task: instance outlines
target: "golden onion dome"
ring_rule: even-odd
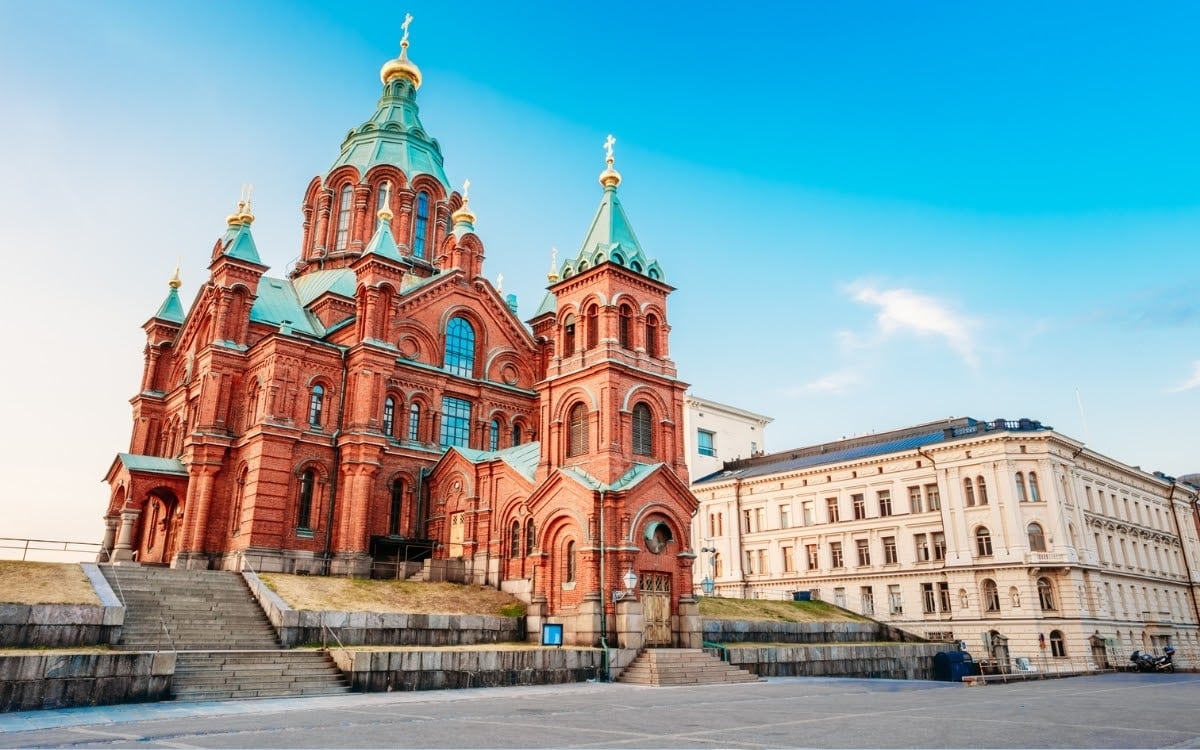
[[[399,57],[384,64],[380,72],[381,81],[385,86],[397,78],[406,78],[412,83],[415,89],[420,87],[422,78],[419,68],[407,57],[408,39],[408,28],[412,21],[412,14],[407,14],[402,24],[403,34],[401,41],[401,51]]]

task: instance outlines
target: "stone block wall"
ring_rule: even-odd
[[[933,669],[934,655],[946,649],[945,644],[890,643],[886,644],[836,644],[762,648],[744,648],[732,647],[727,651],[729,663],[763,677],[794,676],[850,677],[919,680],[934,680]]]
[[[74,654],[33,653],[0,655],[0,712],[169,700],[175,667],[175,654],[171,652],[113,652],[108,653]]]
[[[88,577],[99,599],[101,604],[0,604],[0,648],[61,648],[113,644],[119,640],[124,620],[124,607],[95,564],[82,564],[81,568]]]
[[[913,636],[875,622],[819,622],[809,623],[752,621],[704,620],[702,624],[703,638],[706,642],[727,644],[740,643],[841,643],[914,640]],[[943,644],[939,650],[946,650]]]
[[[350,679],[353,690],[365,692],[404,691],[544,684],[558,684],[595,679],[602,668],[603,652],[597,649],[554,648],[537,649],[436,651],[418,649],[398,651],[351,651],[336,649],[330,651],[338,666]]]

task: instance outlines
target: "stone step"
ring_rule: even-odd
[[[646,649],[623,671],[617,681],[624,683],[650,685],[728,684],[759,681],[756,675],[739,668],[734,667],[699,649]]]
[[[181,702],[232,700],[277,697],[301,697],[343,694],[351,692],[350,686],[332,686],[316,688],[304,688],[293,691],[283,691],[272,689],[261,690],[253,689],[197,691],[183,691],[175,694],[175,700]]]

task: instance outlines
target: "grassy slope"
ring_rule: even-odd
[[[0,603],[23,604],[84,604],[99,605],[99,600],[87,578],[78,564],[43,563],[14,561],[0,561]]]

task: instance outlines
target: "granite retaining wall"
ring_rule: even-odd
[[[724,644],[749,643],[858,643],[884,641],[897,642],[925,642],[924,640],[896,628],[878,622],[815,622],[809,623],[758,621],[703,620],[702,625],[703,641]],[[946,650],[946,645],[942,644],[939,650]]]
[[[331,653],[340,669],[348,676],[353,690],[364,692],[406,691],[580,682],[596,678],[602,666],[603,652],[599,649],[555,648],[534,648],[511,650],[432,650],[354,651],[333,649]]]
[[[88,577],[99,599],[100,604],[20,604],[0,603],[0,648],[61,648],[113,644],[119,640],[124,620],[124,607],[95,564],[82,564],[81,568]]]
[[[933,680],[934,655],[946,650],[946,645],[938,643],[893,643],[889,644],[835,644],[749,648],[729,647],[726,653],[729,663],[763,677],[801,676],[812,677],[849,677],[917,680]]]
[[[0,655],[0,712],[169,700],[175,667],[175,654],[171,652],[113,652],[109,653],[72,654],[37,653]]]
[[[332,648],[341,645],[450,646],[520,642],[525,640],[525,619],[496,616],[293,610],[255,574],[248,571],[242,574],[278,634],[283,647],[290,648],[305,644],[326,644]],[[337,636],[337,640],[326,633],[325,627]]]

